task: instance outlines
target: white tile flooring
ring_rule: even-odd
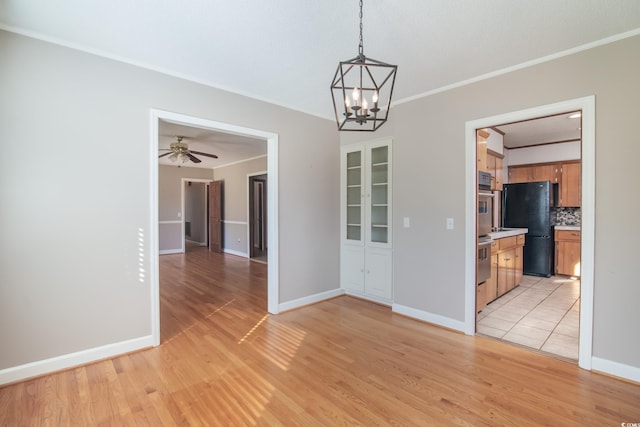
[[[478,315],[477,329],[478,333],[514,343],[576,361],[578,360],[580,280],[557,276],[546,278],[524,275],[522,284],[485,307]]]

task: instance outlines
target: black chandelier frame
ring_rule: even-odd
[[[336,122],[340,131],[375,131],[387,121],[389,114],[397,70],[397,66],[366,57],[363,52],[362,0],[360,0],[360,29],[359,52],[357,57],[339,63],[331,85],[331,89]]]

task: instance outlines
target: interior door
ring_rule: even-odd
[[[214,181],[209,184],[209,250],[216,252],[222,252],[222,181]]]

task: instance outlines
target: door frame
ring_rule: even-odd
[[[476,321],[475,299],[476,293],[475,271],[476,226],[475,208],[476,204],[477,172],[476,129],[494,126],[501,123],[507,123],[520,121],[577,110],[582,110],[582,127],[581,156],[582,168],[581,177],[582,181],[581,220],[581,272],[579,350],[578,364],[581,368],[590,370],[592,366],[594,276],[595,198],[595,95],[579,98],[465,122],[465,213],[465,327],[464,332],[468,335],[475,335]]]
[[[267,277],[268,294],[267,311],[272,314],[277,314],[279,310],[279,280],[278,185],[278,155],[279,137],[277,133],[260,130],[151,108],[150,113],[150,132],[149,157],[151,174],[149,184],[150,188],[149,207],[150,219],[149,242],[151,247],[149,276],[151,305],[150,318],[152,342],[154,346],[160,345],[160,316],[159,271],[158,170],[159,126],[161,120],[187,126],[191,126],[266,140],[267,144],[267,172],[270,178],[267,184],[268,197],[267,206],[268,217],[267,221],[268,235],[268,263],[269,267]]]
[[[182,243],[182,252],[186,252],[186,238],[185,234],[186,212],[186,205],[185,186],[189,182],[205,183],[205,204],[204,209],[205,221],[207,237],[208,242],[209,224],[208,218],[207,203],[209,198],[208,189],[210,183],[213,182],[213,179],[189,178],[181,178],[181,207],[182,229],[182,234],[183,238]]]
[[[251,211],[250,206],[251,200],[250,196],[251,190],[250,188],[251,184],[251,177],[263,175],[267,175],[267,193],[269,192],[269,180],[268,171],[260,171],[258,172],[254,172],[247,174],[247,257],[251,260],[251,217],[250,215]],[[269,236],[269,230],[267,227],[267,250],[268,248]],[[269,221],[269,212],[267,209],[267,224]],[[269,194],[267,194],[267,200],[269,199]],[[268,250],[267,251],[268,256]]]

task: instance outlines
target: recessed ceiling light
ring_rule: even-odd
[[[580,118],[581,116],[581,112],[577,112],[572,114],[571,115],[567,117],[571,119]]]

